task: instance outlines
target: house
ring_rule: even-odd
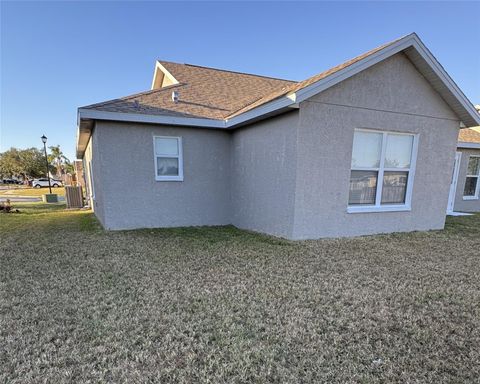
[[[480,127],[474,127],[470,129],[461,129],[458,137],[458,141],[451,186],[448,205],[448,212],[480,212]]]
[[[291,239],[304,239],[361,235],[402,231],[441,229],[444,225],[459,128],[480,125],[479,114],[416,34],[410,34],[305,80],[297,82],[198,66],[160,61],[156,63],[151,89],[141,93],[79,108],[78,115],[77,156],[84,161],[92,208],[104,227],[113,230],[152,227],[202,226],[233,224],[237,227]]]

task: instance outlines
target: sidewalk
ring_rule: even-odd
[[[9,194],[4,194],[0,195],[0,202],[4,202],[8,199],[12,202],[38,202],[42,201],[42,197],[40,196],[21,196],[15,195],[8,193]],[[65,201],[65,197],[63,196],[58,196],[58,201],[61,202]]]

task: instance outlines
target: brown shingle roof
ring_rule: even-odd
[[[480,143],[480,132],[474,129],[473,129],[467,128],[469,129],[461,129],[459,133],[458,140],[459,142],[463,142]],[[477,127],[477,129],[480,129],[480,127]]]
[[[231,114],[265,95],[277,90],[285,89],[296,82],[285,80],[191,65],[159,61],[179,82],[178,84],[125,97],[87,106],[82,108],[113,112],[139,113],[215,119],[224,119]],[[175,103],[170,99],[173,89],[179,93],[179,102]]]
[[[400,39],[399,39],[383,45],[345,62],[330,69],[297,83],[293,84],[285,90],[279,90],[267,95],[242,109],[229,116],[229,118],[236,116],[255,108],[263,104],[285,95],[292,93],[307,87],[361,60],[369,56],[394,43]]]
[[[309,86],[395,43],[401,39],[397,39],[345,62],[328,70],[300,82],[291,81],[249,74],[223,70],[187,64],[182,64],[164,61],[159,61],[175,78],[180,83],[174,85],[96,104],[90,105],[83,108],[114,112],[137,113],[172,116],[204,118],[222,120],[234,117],[281,97]],[[174,103],[171,99],[172,89],[179,92],[179,103]]]

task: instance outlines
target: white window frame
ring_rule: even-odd
[[[463,200],[478,200],[480,197],[480,170],[479,168],[479,173],[476,175],[471,175],[467,174],[465,178],[465,182],[463,188],[463,193],[465,193],[465,187],[466,179],[469,177],[476,177],[477,179],[475,194],[474,196],[469,196],[463,195]],[[469,157],[467,163],[467,173],[468,171],[468,165],[470,161],[471,158],[480,158],[480,156],[478,155],[469,155]]]
[[[156,181],[184,181],[183,166],[183,152],[182,137],[172,136],[161,136],[153,135],[153,143],[154,165],[154,173]],[[158,170],[157,165],[157,158],[159,157],[178,158],[178,171],[179,169],[178,175],[172,176],[173,175],[164,176],[160,176],[157,174]],[[178,147],[178,155],[172,155],[168,154],[162,155],[157,155],[156,151],[155,142],[157,138],[162,139],[177,139]]]
[[[350,176],[352,171],[378,171],[375,204],[371,205],[348,205],[347,210],[348,213],[388,212],[405,211],[411,211],[412,194],[415,174],[418,148],[418,134],[407,132],[386,131],[366,128],[357,128],[355,132],[377,133],[382,134],[382,144],[380,162],[379,167],[350,167]],[[413,137],[410,168],[392,168],[384,166],[387,140],[388,135],[409,136]],[[407,185],[404,204],[398,204],[382,205],[381,201],[383,186],[384,173],[389,171],[396,172],[408,172]],[[352,142],[352,150],[353,148],[353,140]]]

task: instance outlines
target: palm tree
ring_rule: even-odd
[[[55,146],[49,146],[51,153],[48,157],[49,164],[51,164],[54,168],[57,176],[60,178],[66,173],[66,169],[70,163],[69,159],[65,156],[61,150],[59,145]]]

